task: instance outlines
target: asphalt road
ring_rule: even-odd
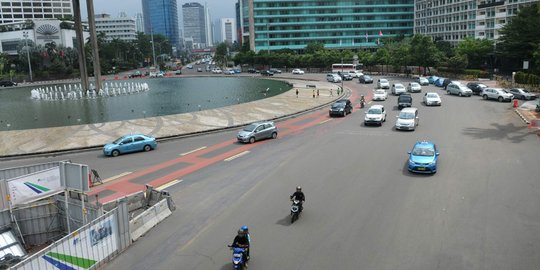
[[[219,162],[185,176],[182,182],[169,188],[178,208],[173,215],[158,225],[108,265],[106,269],[231,269],[231,251],[227,248],[240,225],[249,225],[252,238],[252,258],[249,269],[536,269],[540,266],[540,192],[538,172],[540,140],[533,131],[526,129],[509,104],[483,100],[476,96],[468,98],[447,95],[429,85],[443,97],[442,107],[426,107],[420,103],[423,94],[413,94],[413,104],[420,110],[420,124],[415,132],[400,132],[393,129],[397,113],[397,98],[391,95],[383,104],[388,112],[387,122],[381,127],[366,127],[362,124],[364,109],[357,109],[346,118],[328,118],[327,111],[323,110],[292,120],[286,127],[287,135],[259,143],[246,154],[230,161]],[[215,144],[234,137],[235,132],[231,131],[162,143],[158,151],[122,156],[111,161],[95,151],[57,157],[2,162],[2,167],[64,158],[101,168],[102,178],[130,170],[142,169],[175,158],[179,154],[203,146]],[[414,175],[406,170],[407,152],[416,140],[431,140],[438,144],[441,153],[438,172],[434,175]],[[305,212],[292,226],[289,221],[289,196],[297,185],[302,185],[306,194]],[[369,94],[372,86],[345,82],[357,94]],[[306,128],[298,128],[308,121],[319,123]],[[390,78],[391,83],[406,79]]]

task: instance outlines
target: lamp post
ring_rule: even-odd
[[[268,23],[266,24],[267,36],[267,53],[269,53],[270,47],[270,42],[269,31],[270,23]]]
[[[23,31],[23,35],[25,39],[25,44],[27,57],[29,70],[29,76],[31,82],[33,80],[31,64],[29,51],[28,44],[28,31]]]
[[[153,35],[153,31],[151,26],[150,30],[151,34],[152,51],[154,65],[157,69],[157,65],[155,53],[155,49]]]

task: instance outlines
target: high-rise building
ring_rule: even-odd
[[[144,21],[144,29],[146,34],[161,34],[168,38],[173,47],[173,51],[179,48],[179,34],[178,19],[177,0],[142,0],[142,5]]]
[[[141,13],[137,13],[135,18],[136,26],[136,32],[140,32],[144,33],[145,32],[144,25],[144,21],[143,14]]]
[[[188,38],[192,39],[192,44],[206,44],[207,40],[206,32],[206,26],[205,7],[198,3],[187,3],[182,6],[184,38]]]
[[[239,0],[239,1],[235,3],[235,8],[236,24],[235,29],[238,43],[241,44],[243,43],[242,38],[241,18],[240,1],[242,0]]]
[[[221,41],[231,44],[237,41],[236,34],[236,20],[233,18],[221,18],[220,21]]]
[[[304,49],[307,44],[315,42],[323,43],[328,48],[342,49],[364,47],[377,47],[382,37],[412,36],[414,24],[414,0],[396,0],[364,1],[360,6],[359,1],[349,0],[331,1],[309,0],[298,1],[294,0],[282,0],[277,3],[266,0],[239,0],[241,18],[241,27],[243,31],[244,43],[247,31],[251,49],[255,51],[265,50],[294,49]]]
[[[520,7],[530,4],[539,0],[467,0],[463,1],[441,0],[416,0],[415,5],[415,19],[414,32],[427,35],[437,39],[447,41],[455,45],[466,37],[495,40],[499,38],[499,31],[509,20],[513,16],[517,13]]]
[[[214,25],[211,19],[210,13],[208,8],[205,3],[205,19],[206,39],[206,47],[211,47],[213,44],[213,33]]]
[[[21,1],[9,0],[0,1],[1,6],[0,19],[0,24],[16,22],[35,19],[49,19],[60,18],[74,15],[71,1],[61,0],[25,0]]]
[[[117,39],[125,41],[131,41],[136,40],[136,23],[135,19],[128,17],[125,13],[121,13],[118,17],[112,17],[108,14],[96,14],[95,17],[96,27],[96,31],[99,32],[105,33],[105,40],[110,41]]]

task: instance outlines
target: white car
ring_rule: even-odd
[[[418,114],[418,110],[417,109],[412,107],[408,107],[401,110],[401,111],[397,117],[397,119],[395,127],[397,130],[415,130],[415,129],[419,122]]]
[[[378,79],[377,84],[377,88],[382,89],[389,89],[390,87],[389,81],[386,79]]]
[[[235,74],[234,70],[230,68],[228,68],[224,70],[223,73],[229,75]]]
[[[399,95],[407,92],[406,88],[401,84],[399,83],[397,83],[392,85],[392,89],[391,90],[392,94],[397,95]]]
[[[215,74],[220,74],[224,72],[219,68],[214,68],[213,70],[212,68],[212,73]]]
[[[386,112],[383,105],[373,105],[365,112],[364,125],[368,125],[375,124],[381,126],[382,126],[382,123],[386,121]]]
[[[382,101],[386,100],[388,95],[387,96],[387,91],[383,89],[378,89],[374,91],[373,100],[376,101]]]
[[[350,72],[349,70],[349,74],[354,78],[357,78],[364,75],[363,74],[363,73],[357,70],[351,70]]]
[[[514,98],[513,94],[505,92],[503,89],[497,88],[485,88],[481,94],[481,95],[485,100],[490,99],[498,100],[500,102],[506,101],[510,101]]]
[[[412,83],[409,83],[407,87],[407,91],[411,93],[420,92],[422,88],[420,84],[415,82],[410,82]]]
[[[441,106],[442,102],[440,97],[437,93],[433,92],[429,92],[425,94],[423,98],[423,101],[426,106],[435,106],[433,105]]]
[[[293,69],[292,72],[292,74],[296,74],[301,75],[305,73],[303,70],[299,69]]]
[[[342,82],[342,79],[338,74],[330,73],[328,74],[327,75],[327,80],[328,82],[332,82],[337,83]]]

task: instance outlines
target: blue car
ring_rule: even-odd
[[[423,141],[415,143],[413,149],[409,152],[408,169],[409,171],[419,173],[437,173],[437,165],[439,153],[436,145],[431,142]]]
[[[135,134],[131,135],[126,135],[117,139],[113,142],[105,145],[103,149],[104,155],[109,156],[115,157],[121,154],[139,151],[148,151],[153,150],[157,148],[157,143],[155,138],[148,136],[140,134]]]
[[[428,77],[428,80],[429,84],[434,84],[435,82],[439,77],[435,76],[432,76]]]
[[[444,85],[445,78],[440,78],[442,77],[438,78],[435,82],[434,85],[439,87],[443,87]]]

